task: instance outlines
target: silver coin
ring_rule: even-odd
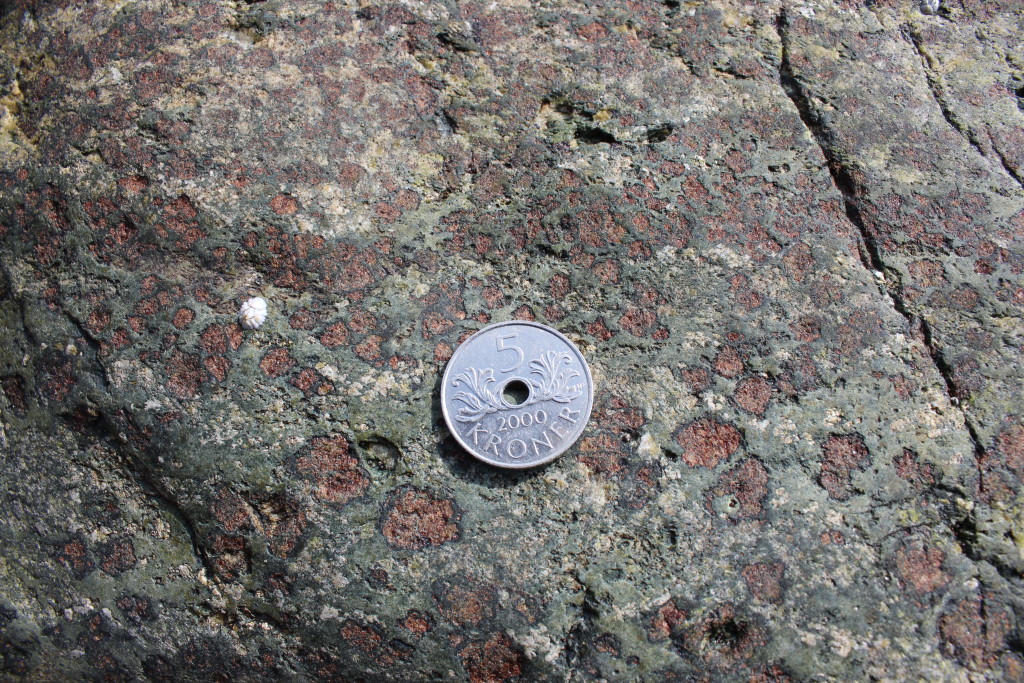
[[[527,468],[550,462],[568,449],[578,438],[588,423],[593,403],[593,380],[585,359],[573,343],[557,331],[539,323],[514,321],[494,324],[479,331],[459,346],[448,363],[442,380],[441,395],[442,410],[449,429],[461,445],[475,457],[494,466],[506,468]]]

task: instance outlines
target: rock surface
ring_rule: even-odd
[[[945,0],[936,16],[923,16],[918,0],[771,0],[409,3],[18,0],[0,19],[0,439],[5,465],[0,474],[0,670],[5,678],[129,680],[593,680],[1020,679],[1024,674],[1024,406],[1024,56],[1024,4]],[[437,401],[440,374],[454,347],[488,321],[535,319],[567,333],[590,360],[597,389],[593,419],[576,448],[539,471],[497,472],[464,455],[446,431]],[[258,294],[270,305],[265,325],[243,332],[236,319],[241,302]]]

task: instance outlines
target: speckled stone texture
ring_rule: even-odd
[[[391,3],[193,0],[12,1],[0,20],[0,668],[4,680],[610,681],[875,679],[1024,679],[1024,214],[1024,3],[944,0],[937,16],[922,15],[918,0],[494,2]],[[457,344],[487,322],[536,319],[569,335],[589,359],[597,388],[593,418],[578,445],[548,467],[526,472],[495,471],[461,452],[440,418],[439,377]],[[256,331],[240,329],[239,304],[257,294],[269,302],[269,319]]]

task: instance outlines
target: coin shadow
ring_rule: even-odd
[[[486,464],[472,456],[459,444],[451,433],[444,418],[440,396],[443,374],[439,374],[435,381],[432,393],[431,408],[431,418],[432,430],[439,456],[452,475],[466,482],[490,488],[508,488],[533,479],[544,472],[552,463],[525,469],[505,469]]]

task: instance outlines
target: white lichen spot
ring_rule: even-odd
[[[660,262],[667,263],[677,260],[677,253],[678,249],[675,247],[667,245],[656,252],[655,256]]]
[[[780,487],[774,490],[774,495],[771,502],[772,506],[777,509],[785,505],[789,502],[789,498],[785,488]]]
[[[142,387],[156,386],[156,378],[151,369],[144,367],[138,360],[121,360],[113,363],[108,370],[108,379],[113,387],[120,390]]]
[[[708,258],[712,263],[721,264],[733,269],[742,268],[751,265],[752,261],[751,257],[740,251],[724,245],[716,245],[716,246],[704,252],[704,256]]]
[[[655,458],[659,456],[662,450],[650,433],[644,433],[641,437],[638,449],[638,454],[647,459]]]
[[[941,5],[941,0],[921,0],[920,5],[920,10],[922,14],[929,15],[934,15],[938,13]]]
[[[962,509],[969,513],[973,512],[975,506],[975,502],[967,499],[957,498],[956,501],[957,506]]]
[[[569,482],[566,480],[564,472],[554,472],[545,475],[544,478],[545,483],[554,488],[564,490],[569,487]]]
[[[358,381],[351,384],[347,393],[353,397],[360,397],[367,401],[377,398],[383,398],[396,394],[406,396],[410,395],[412,391],[409,381],[389,371],[385,371],[379,374],[369,373],[360,377]]]
[[[540,654],[547,662],[552,663],[562,654],[562,647],[549,635],[545,626],[542,624],[523,635],[515,633],[512,634],[525,651],[529,657],[535,657]]]
[[[347,381],[347,376],[340,373],[337,368],[329,364],[323,363],[325,364],[317,364],[316,369],[329,380],[336,383]]]
[[[243,329],[252,330],[259,328],[265,321],[267,317],[267,301],[261,297],[254,297],[247,300],[242,306],[239,312],[239,322]]]
[[[769,428],[772,424],[770,419],[764,419],[759,421],[752,421],[750,424],[750,428],[755,431],[765,434]]]
[[[833,634],[833,641],[831,644],[833,651],[842,658],[848,657],[855,648],[857,644],[849,632],[837,629]]]
[[[708,392],[703,396],[705,405],[710,412],[718,412],[723,410],[727,407],[726,397],[710,392]]]

